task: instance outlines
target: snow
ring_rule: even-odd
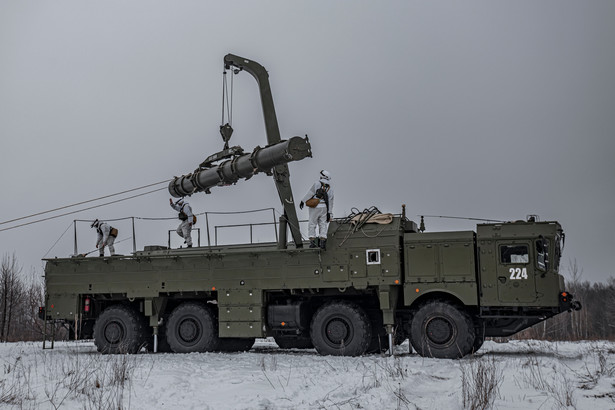
[[[462,375],[472,380],[484,369],[492,370],[500,382],[492,407],[500,409],[547,409],[570,408],[599,410],[615,408],[615,342],[577,342],[512,341],[505,343],[487,341],[477,354],[460,360],[428,359],[409,352],[408,341],[397,347],[395,356],[371,355],[360,357],[319,356],[314,350],[282,350],[270,339],[258,339],[251,351],[243,353],[156,354],[143,352],[135,355],[100,355],[90,341],[55,343],[54,349],[42,350],[42,343],[0,343],[0,408],[49,409],[99,409],[103,408],[150,409],[463,409]]]

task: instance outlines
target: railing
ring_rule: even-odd
[[[253,244],[253,227],[256,226],[274,225],[274,227],[276,242],[278,241],[278,231],[277,226],[278,222],[274,221],[274,222],[259,223],[239,224],[226,225],[214,226],[214,242],[217,247],[218,243],[218,230],[224,228],[232,228],[249,226],[250,230],[250,244]]]
[[[197,246],[200,247],[201,237],[201,229],[199,228],[193,228],[192,231],[197,231]],[[177,230],[175,229],[171,229],[169,230],[168,231],[168,248],[171,249],[171,233],[173,232],[177,232]]]
[[[277,242],[279,238],[278,227],[279,221],[276,220],[276,213],[275,208],[264,208],[255,210],[227,212],[206,212],[194,214],[200,217],[204,216],[208,247],[212,247],[212,241],[210,231],[210,217],[214,215],[227,215],[246,214],[267,211],[272,211],[273,222],[261,222],[237,224],[231,224],[217,225],[213,226],[214,233],[213,246],[219,245],[219,240],[220,232],[227,229],[245,227],[249,227],[249,243],[254,245],[254,228],[260,226],[266,226],[273,225],[274,230],[275,240]],[[111,223],[121,221],[130,221],[130,226],[131,236],[120,240],[116,240],[115,244],[132,239],[132,252],[137,252],[137,240],[136,235],[137,231],[135,223],[136,220],[149,221],[157,221],[178,220],[174,217],[162,218],[128,217],[123,218],[109,219],[104,219],[104,222]],[[78,244],[78,223],[84,223],[91,224],[93,220],[73,219],[74,245],[74,255],[79,255]],[[174,229],[165,229],[167,232],[167,238],[168,247],[171,248],[171,244],[172,232],[177,231]],[[201,228],[193,228],[197,233],[197,244],[201,247]],[[306,223],[308,220],[301,220],[300,223]],[[96,250],[88,252],[89,254]]]

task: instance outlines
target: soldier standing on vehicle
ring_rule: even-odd
[[[310,242],[309,248],[314,248],[319,247],[324,250],[326,249],[327,234],[329,223],[332,218],[334,194],[330,183],[331,177],[330,173],[325,170],[320,170],[319,180],[314,183],[300,203],[300,209],[303,209],[304,204],[310,208],[309,211],[308,234]],[[318,225],[318,237],[316,234],[316,228]]]
[[[118,234],[118,230],[112,227],[107,223],[97,219],[91,224],[91,228],[96,228],[98,236],[97,238],[96,247],[98,248],[100,257],[104,257],[104,247],[108,246],[111,257],[115,255],[114,242]]]
[[[181,222],[177,229],[177,233],[180,237],[184,238],[184,243],[186,243],[187,247],[191,249],[192,245],[191,230],[196,218],[194,216],[192,212],[191,206],[182,198],[175,202],[170,198],[170,204],[172,208],[178,212],[178,217],[181,221]]]

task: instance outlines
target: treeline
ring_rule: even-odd
[[[528,339],[577,341],[582,340],[615,340],[615,278],[611,277],[606,283],[591,283],[587,281],[573,281],[567,282],[567,290],[574,295],[574,299],[580,301],[582,305],[582,310],[562,314],[534,326],[512,337],[516,339]]]
[[[602,340],[615,340],[615,278],[611,277],[606,283],[592,283],[580,280],[582,274],[575,262],[570,262],[569,277],[566,287],[583,306],[582,310],[569,313],[564,313],[534,326],[512,337],[516,339],[534,339],[555,341]],[[44,283],[41,275],[33,271],[28,275],[24,274],[15,257],[4,254],[0,264],[0,342],[28,341],[42,340],[44,322],[38,318],[38,308],[44,305]],[[66,332],[60,332],[56,337],[66,337]]]
[[[606,283],[591,283],[587,281],[582,281],[583,271],[578,266],[576,261],[570,261],[566,269],[568,278],[566,282],[566,289],[574,296],[574,300],[580,301],[582,305],[582,310],[562,314],[534,326],[512,337],[516,339],[535,339],[556,341],[603,340],[615,340],[615,277],[610,277]]]
[[[0,262],[0,342],[6,342],[42,340],[42,328],[43,322],[38,317],[38,307],[43,306],[44,294],[44,287],[42,278],[33,271],[29,275],[24,274],[14,254],[11,256],[4,254]]]

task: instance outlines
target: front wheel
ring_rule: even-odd
[[[117,305],[106,308],[95,322],[93,334],[94,336],[94,341],[98,351],[104,354],[133,353],[137,353],[145,341],[145,334],[146,328],[144,318],[137,312],[129,307],[121,305]]]
[[[372,330],[370,321],[363,309],[353,303],[347,302],[332,302],[321,307],[315,314],[312,320],[310,332],[313,344],[316,349],[320,354],[327,355],[356,356],[365,353],[369,346],[372,336]]]
[[[218,334],[215,317],[209,308],[199,303],[187,302],[176,307],[169,317],[166,326],[166,337],[169,345],[173,352],[182,353],[214,351],[218,348],[219,342]]]
[[[459,358],[471,353],[475,340],[474,324],[466,312],[444,301],[432,301],[420,307],[412,319],[411,328],[411,343],[415,350],[422,356],[440,358]]]

